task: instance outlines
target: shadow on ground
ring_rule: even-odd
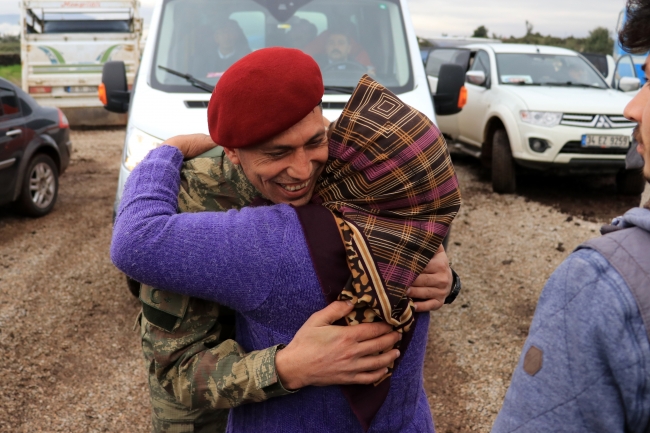
[[[529,200],[552,207],[561,212],[569,215],[576,216],[588,221],[603,223],[616,216],[621,215],[631,208],[639,205],[640,196],[624,196],[617,194],[614,175],[591,175],[587,176],[567,175],[562,176],[539,173],[522,175],[518,177],[517,195],[522,196]],[[462,153],[453,152],[452,158],[455,165],[465,167],[481,185],[481,193],[491,191],[491,183],[489,171],[483,168],[478,160]],[[470,197],[473,191],[477,187],[471,187],[466,191]]]

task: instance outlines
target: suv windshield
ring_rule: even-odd
[[[578,56],[562,55],[530,54],[496,54],[500,84],[531,85],[567,86],[592,87],[606,89],[607,85],[600,75],[582,58]]]
[[[185,80],[158,67],[162,66],[183,73],[214,86],[225,70],[246,54],[262,48],[280,46],[300,49],[314,58],[320,66],[328,93],[350,93],[365,72],[396,93],[412,90],[413,82],[406,36],[398,0],[304,0],[285,3],[271,0],[165,0],[156,43],[156,50],[151,72],[151,84],[155,88],[169,92],[201,92]]]

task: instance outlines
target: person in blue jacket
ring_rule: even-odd
[[[564,432],[641,433],[650,432],[650,295],[650,202],[643,208],[634,208],[602,230],[606,235],[582,245],[563,262],[550,278],[542,292],[524,348],[502,408],[492,429],[493,433]],[[633,53],[650,51],[650,0],[629,0],[627,6],[629,19],[620,35],[621,44]],[[637,151],[644,159],[644,177],[650,181],[650,84],[646,84],[625,109],[625,117],[639,123],[633,135],[638,143]],[[644,68],[650,67],[647,60]]]

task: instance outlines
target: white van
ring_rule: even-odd
[[[403,101],[435,120],[432,96],[421,59],[415,33],[405,0],[159,0],[155,7],[140,67],[133,90],[128,92],[121,62],[110,62],[104,68],[103,87],[105,107],[112,111],[128,111],[129,119],[115,203],[115,211],[121,199],[124,184],[130,173],[149,151],[168,138],[179,134],[208,133],[206,110],[212,89],[228,66],[251,51],[273,46],[298,48],[313,56],[321,66],[325,87],[323,101],[324,115],[333,121],[339,116],[361,76],[368,73],[399,96]],[[439,89],[436,103],[439,112],[458,113],[458,97],[463,79],[448,92]],[[269,121],[273,122],[273,113],[269,113]]]

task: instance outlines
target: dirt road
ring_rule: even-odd
[[[133,327],[139,304],[127,293],[122,275],[112,266],[108,254],[111,232],[111,215],[124,134],[121,130],[73,131],[72,138],[76,148],[70,168],[61,179],[60,199],[52,215],[36,220],[21,218],[6,208],[0,208],[0,414],[0,432],[144,432],[149,430],[149,406],[138,336]],[[500,406],[525,337],[542,286],[554,268],[583,240],[597,235],[599,225],[638,203],[638,199],[616,197],[613,180],[532,178],[523,180],[519,195],[495,196],[475,161],[456,154],[455,160],[463,192],[464,205],[453,229],[450,256],[463,281],[463,293],[454,305],[434,313],[424,381],[439,432],[488,431]]]

